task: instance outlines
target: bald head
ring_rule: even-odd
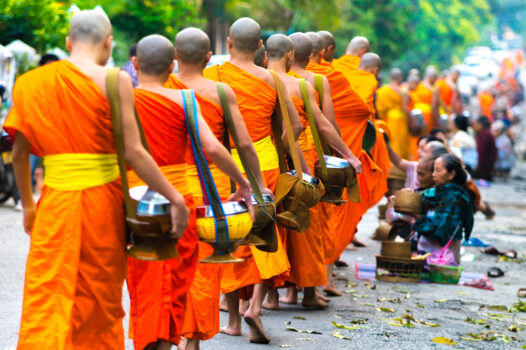
[[[312,42],[310,38],[306,34],[302,33],[294,33],[290,35],[289,34],[289,38],[292,42],[294,50],[294,60],[300,64],[306,66],[309,60],[309,57],[312,51]]]
[[[254,20],[250,18],[246,17],[242,17],[234,22],[230,28],[229,34],[231,42],[234,48],[238,51],[248,53],[255,53],[260,45],[261,33],[261,29],[259,24]]]
[[[408,77],[414,76],[418,78],[420,77],[420,72],[418,68],[413,68],[409,70]]]
[[[286,36],[282,34],[275,34],[270,36],[267,42],[267,54],[269,61],[274,60],[278,60],[282,59],[285,55],[293,50],[293,45],[291,40]]]
[[[70,23],[69,38],[72,43],[79,42],[86,42],[94,44],[100,43],[107,39],[112,33],[112,27],[108,18],[104,12],[99,10],[84,10],[72,17]]]
[[[402,82],[403,78],[403,73],[401,69],[397,68],[392,68],[390,72],[390,81],[393,82],[399,83]]]
[[[146,75],[153,76],[158,76],[164,74],[169,73],[171,65],[174,59],[175,50],[170,40],[161,35],[153,34],[155,35],[150,35],[140,40],[137,46],[137,59],[139,71]]]
[[[264,45],[260,45],[262,46],[256,51],[256,54],[254,60],[254,64],[261,67],[266,68],[268,61],[268,59],[265,46]]]
[[[318,31],[317,34],[321,37],[324,50],[325,49],[330,48],[328,47],[332,45],[334,48],[336,45],[336,43],[334,37],[330,32],[326,31]]]
[[[323,47],[323,43],[322,39],[319,34],[318,34],[314,32],[307,32],[306,35],[308,36],[312,43],[312,54],[315,55],[319,54],[322,51]]]
[[[352,38],[348,45],[346,53],[350,55],[361,57],[370,50],[370,45],[368,39],[362,36],[357,36],[353,38]]]
[[[426,78],[430,78],[435,77],[435,79],[438,75],[438,72],[436,68],[433,66],[427,66],[425,70],[425,76]]]
[[[175,39],[175,48],[178,61],[188,64],[201,64],[205,61],[210,49],[210,41],[205,32],[197,28],[186,28],[178,33]]]
[[[367,53],[362,56],[359,67],[359,69],[365,71],[372,73],[374,69],[379,70],[381,67],[381,60],[379,56],[377,54],[373,53]]]

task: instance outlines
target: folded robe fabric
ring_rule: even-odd
[[[128,263],[128,287],[130,295],[131,311],[134,345],[136,349],[142,349],[147,345],[160,339],[165,339],[177,345],[182,334],[184,310],[186,306],[187,294],[193,281],[197,265],[198,251],[198,240],[195,222],[195,205],[186,180],[186,172],[185,159],[189,148],[184,111],[180,105],[160,94],[140,89],[135,89],[135,104],[152,156],[161,169],[174,165],[183,165],[179,172],[164,172],[169,182],[183,195],[191,213],[188,228],[178,242],[179,258],[152,262],[129,258]],[[130,179],[130,187],[143,184],[131,174]]]
[[[21,322],[18,349],[124,349],[122,288],[126,274],[125,233],[123,201],[120,179],[104,185],[78,191],[62,191],[44,185],[38,205],[26,268]],[[4,125],[4,129],[14,138],[20,131],[32,145],[32,153],[42,156],[70,153],[99,154],[116,154],[115,144],[108,100],[93,80],[68,61],[64,60],[32,70],[17,79],[13,94],[13,107]]]

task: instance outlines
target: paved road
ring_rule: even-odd
[[[341,290],[354,290],[355,294],[347,293],[341,298],[333,298],[328,309],[321,311],[307,310],[299,306],[283,306],[280,312],[266,311],[262,320],[272,341],[266,348],[289,347],[295,349],[341,349],[358,347],[373,348],[420,349],[442,347],[434,344],[431,339],[436,336],[444,336],[459,342],[464,348],[491,349],[519,348],[526,343],[526,332],[512,333],[507,329],[515,321],[526,323],[526,313],[514,315],[500,311],[489,311],[481,305],[501,305],[510,306],[517,301],[516,294],[519,286],[526,287],[525,263],[507,262],[497,262],[495,257],[482,255],[476,248],[465,248],[465,258],[476,253],[476,261],[463,261],[465,271],[484,272],[491,266],[499,266],[507,274],[502,278],[492,280],[495,292],[459,286],[422,284],[396,284],[374,281],[375,289],[368,289],[364,281],[357,281],[353,266],[355,262],[374,263],[379,243],[368,239],[377,225],[377,211],[374,207],[368,212],[359,228],[359,237],[369,244],[368,248],[345,252],[343,257],[352,267],[337,270],[338,276],[337,284]],[[0,206],[0,350],[15,348],[20,315],[24,268],[29,239],[21,230],[21,215],[9,205]],[[526,181],[512,180],[508,184],[498,183],[482,190],[484,198],[492,202],[497,211],[497,218],[492,221],[486,221],[481,214],[477,214],[473,236],[495,244],[499,249],[514,248],[522,255],[526,255]],[[226,350],[241,349],[264,349],[259,345],[249,345],[247,335],[249,330],[243,324],[243,337],[229,337],[222,334],[203,344],[202,349]],[[459,339],[471,332],[480,334],[483,330],[518,338],[508,343],[497,340],[489,342],[472,342]],[[389,324],[386,318],[395,318],[411,312],[415,319],[441,325],[435,328],[416,323],[413,328],[398,327]],[[353,331],[342,329],[337,331],[353,340],[338,339],[332,334],[336,330],[331,321],[350,326],[352,321],[368,320]],[[483,325],[470,324],[465,321],[467,317],[474,319],[484,319],[487,323]],[[312,334],[287,331],[287,326],[301,330],[321,332],[323,334]],[[379,302],[378,298],[399,298],[401,303]],[[498,321],[490,319],[489,312],[503,314]],[[394,313],[376,311],[380,306],[395,309]],[[524,173],[526,164],[522,163],[518,172]],[[226,314],[222,313],[222,324],[226,323]],[[126,349],[132,349],[132,344],[128,340]],[[348,282],[358,284],[352,287],[347,287]],[[405,288],[409,288],[410,292],[399,293]],[[124,304],[128,311],[128,301],[125,297]],[[434,301],[440,299],[446,299],[442,304]],[[296,315],[306,319],[295,319]]]

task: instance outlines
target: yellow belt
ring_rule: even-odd
[[[259,159],[260,166],[260,170],[263,171],[279,168],[279,161],[276,149],[274,145],[270,136],[269,136],[253,143],[255,149]],[[244,172],[238,153],[236,149],[232,149],[231,152],[234,160],[240,169]]]
[[[181,163],[179,164],[167,165],[159,167],[161,171],[165,177],[170,183],[180,194],[185,195],[189,194],[190,192],[186,171],[187,167],[186,163]],[[144,185],[144,183],[133,170],[127,171],[129,186],[130,188]]]
[[[415,103],[414,107],[415,109],[419,109],[424,113],[431,113],[432,109],[431,110],[431,105],[427,104],[428,103],[418,102],[420,103]]]
[[[83,190],[108,184],[118,178],[119,174],[116,154],[100,154],[78,153],[66,153],[44,156],[43,161],[45,172],[44,184],[57,190],[64,191],[76,191]]]

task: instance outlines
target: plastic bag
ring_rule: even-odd
[[[442,265],[454,266],[458,266],[455,259],[454,253],[448,248],[444,249],[446,250],[441,249],[433,252],[427,257],[427,264]]]

